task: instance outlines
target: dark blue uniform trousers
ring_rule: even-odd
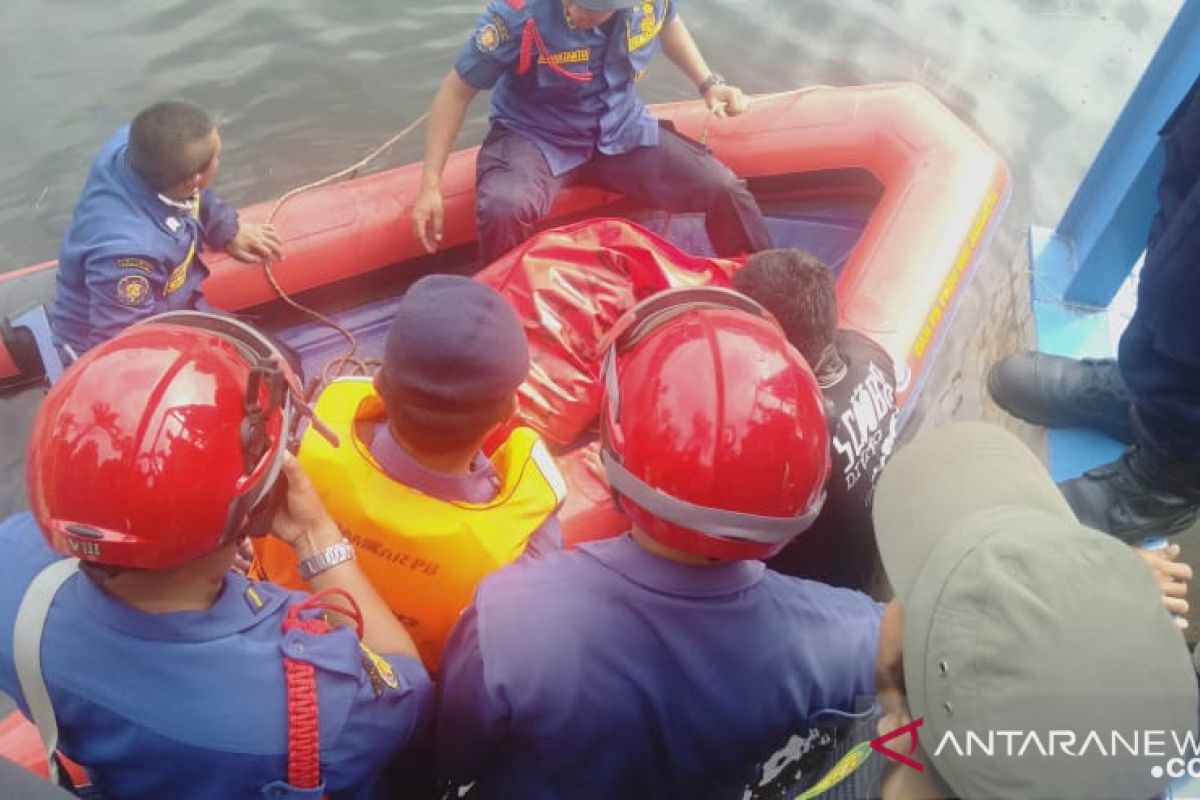
[[[1131,390],[1142,434],[1169,458],[1200,462],[1200,83],[1199,79],[1160,133],[1165,152],[1164,174],[1157,189],[1161,208],[1152,225],[1139,286],[1138,307],[1119,345],[1119,364],[1125,380]]]
[[[588,162],[559,176],[552,175],[545,158],[532,140],[494,124],[478,154],[476,214],[482,261],[487,264],[527,239],[563,187],[580,182],[621,193],[640,205],[675,213],[705,212],[707,232],[717,255],[729,256],[769,249],[772,245],[760,209],[743,182],[699,144],[676,133],[670,126],[662,125],[657,147],[641,147],[615,156],[596,152]]]

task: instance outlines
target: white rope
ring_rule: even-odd
[[[289,305],[339,333],[348,343],[349,351],[327,363],[321,375],[322,383],[327,383],[347,366],[352,367],[358,375],[370,375],[375,363],[356,358],[357,341],[351,332],[331,318],[296,301],[287,294],[274,275],[270,259],[263,259],[262,263],[266,277],[280,299]],[[430,112],[426,112],[355,164],[318,180],[290,190],[277,200],[265,222],[269,225],[283,205],[291,199],[305,192],[322,187],[355,175],[392,146],[408,135],[430,116]],[[330,375],[331,367],[336,374]]]
[[[266,222],[270,223],[283,205],[293,197],[307,191],[321,187],[345,178],[350,177],[369,164],[376,158],[410,133],[430,116],[430,112],[426,112],[384,143],[358,162],[351,166],[313,182],[293,189],[281,196],[268,216]]]

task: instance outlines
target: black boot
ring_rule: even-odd
[[[1113,359],[1076,359],[1031,352],[1010,355],[993,365],[988,377],[988,389],[995,402],[1007,412],[1030,423],[1047,427],[1084,427],[1096,429],[1123,443],[1132,444],[1135,437],[1129,419],[1131,396]]]
[[[1194,522],[1200,509],[1200,462],[1185,462],[1168,459],[1147,441],[1143,440],[1127,449],[1117,461],[1087,471],[1083,476],[1063,482],[1058,486],[1082,524],[1111,534],[1131,544],[1136,544],[1147,538],[1164,536],[1184,530]]]

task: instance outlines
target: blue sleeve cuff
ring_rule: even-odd
[[[432,679],[421,661],[415,657],[397,654],[388,654],[383,656],[390,664],[398,677],[402,679],[404,685],[411,687],[416,692],[432,690]]]
[[[205,244],[211,248],[218,250],[223,249],[237,232],[239,223],[238,212],[234,207],[221,200],[209,190],[205,190],[201,196],[201,219]]]

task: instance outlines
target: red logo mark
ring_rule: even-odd
[[[871,740],[870,745],[873,750],[919,772],[923,772],[924,766],[910,757],[915,750],[919,743],[917,729],[922,726],[924,721],[923,717],[896,729],[889,733]],[[895,750],[885,744],[892,740],[905,734],[909,736],[910,745],[906,755]]]

